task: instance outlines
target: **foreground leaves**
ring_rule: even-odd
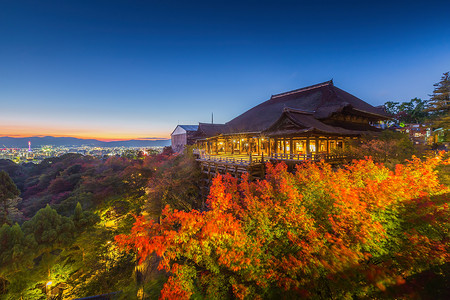
[[[204,296],[210,299],[237,298],[242,299],[291,297],[329,298],[366,297],[392,286],[403,284],[408,276],[450,262],[449,247],[449,189],[439,183],[434,169],[437,165],[450,163],[438,157],[422,161],[416,158],[403,165],[398,165],[393,172],[369,159],[357,161],[345,168],[334,170],[330,165],[309,163],[299,166],[295,174],[288,173],[285,164],[267,165],[267,175],[265,180],[250,183],[245,177],[240,183],[230,176],[217,176],[214,180],[208,199],[209,210],[202,212],[195,210],[188,212],[173,210],[166,205],[159,223],[138,216],[130,234],[115,236],[120,248],[137,251],[141,262],[154,253],[161,258],[159,267],[166,270],[170,276],[161,293],[161,299],[185,299],[195,296]]]

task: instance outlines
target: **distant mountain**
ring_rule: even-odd
[[[81,146],[85,145],[87,146],[110,147],[142,147],[165,146],[170,146],[171,142],[170,140],[134,140],[118,141],[106,142],[93,139],[82,139],[71,137],[60,137],[46,136],[44,137],[28,137],[22,138],[4,137],[0,137],[0,147],[15,148],[28,148],[28,141],[31,141],[32,148],[45,145],[62,146]]]

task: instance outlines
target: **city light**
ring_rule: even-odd
[[[53,157],[58,157],[65,154],[70,153],[85,155],[87,155],[98,158],[116,156],[121,156],[128,151],[132,150],[137,152],[141,151],[143,152],[149,149],[160,151],[162,151],[163,147],[156,146],[148,147],[105,147],[79,146],[55,146],[43,145],[43,146],[30,149],[30,147],[16,148],[0,148],[0,159],[8,159],[16,163],[39,163],[46,159]]]

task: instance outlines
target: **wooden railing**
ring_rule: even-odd
[[[199,155],[199,160],[216,162],[230,164],[243,165],[247,165],[267,162],[271,160],[279,160],[304,161],[308,160],[317,161],[334,161],[344,159],[349,157],[343,155],[329,154],[289,154],[275,153],[270,156],[260,155],[236,156],[237,157],[222,155],[211,155],[207,154],[202,150],[194,149],[194,154]]]
[[[200,159],[201,160],[217,162],[230,164],[245,165],[249,165],[253,163],[259,163],[268,162],[270,158],[270,157],[259,156],[237,157],[231,157],[216,155],[200,154],[199,160]]]
[[[317,154],[282,154],[276,153],[271,156],[272,159],[277,160],[300,160],[298,161],[306,160],[321,161],[319,160],[330,161],[342,159],[348,158],[348,157],[344,155],[330,154],[321,153]]]
[[[289,154],[275,153],[273,154],[272,154],[271,158],[275,160],[315,160],[317,156],[318,155],[312,154]]]

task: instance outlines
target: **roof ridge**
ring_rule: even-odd
[[[289,112],[305,114],[309,114],[311,115],[315,113],[315,111],[309,111],[297,109],[289,107],[284,107],[283,112]]]
[[[333,86],[333,79],[331,79],[331,80],[317,84],[290,91],[278,94],[273,95],[272,94],[271,99],[289,95],[294,94],[300,92],[306,91],[322,87],[324,86],[331,85]]]

